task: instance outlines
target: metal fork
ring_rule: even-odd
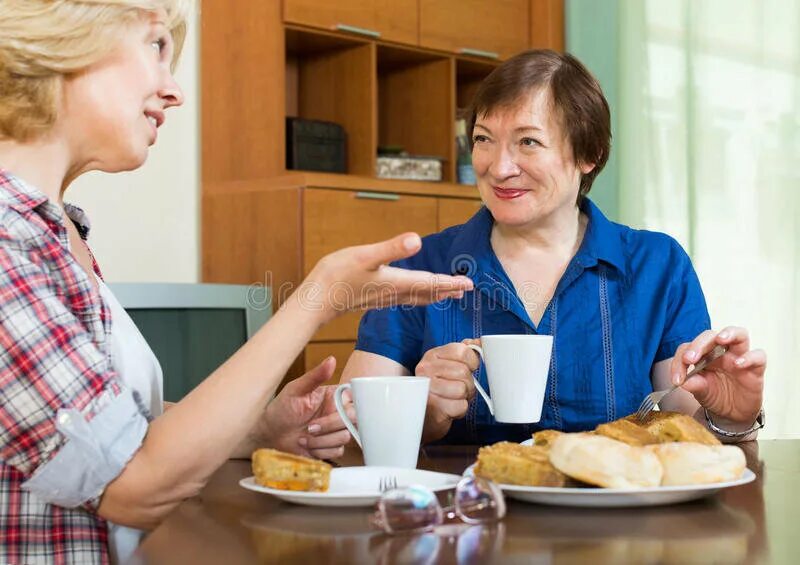
[[[379,481],[379,491],[382,493],[387,491],[392,490],[397,488],[397,481],[396,477],[390,476],[386,477],[381,477]]]
[[[646,396],[640,405],[636,413],[636,419],[641,422],[664,398],[679,388],[679,385],[674,385],[670,388],[665,390],[652,392]],[[692,370],[687,373],[688,378],[703,370],[708,364],[722,356],[727,350],[727,346],[717,345],[710,353],[697,362]]]

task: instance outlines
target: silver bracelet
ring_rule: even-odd
[[[706,421],[710,430],[724,437],[733,438],[739,438],[744,437],[764,427],[765,423],[765,415],[762,407],[759,412],[753,425],[747,430],[738,432],[734,432],[720,428],[713,422],[708,411],[704,407],[704,412]]]

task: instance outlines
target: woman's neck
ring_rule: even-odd
[[[0,167],[30,184],[45,194],[51,202],[63,207],[63,195],[68,185],[78,175],[71,173],[70,152],[62,138],[54,136],[35,141],[22,143],[10,140],[0,140]]]
[[[519,226],[511,226],[495,223],[492,230],[491,239],[492,246],[498,256],[512,257],[531,253],[564,256],[573,256],[577,251],[583,238],[587,220],[578,207],[574,206],[542,219],[534,224]]]

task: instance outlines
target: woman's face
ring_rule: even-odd
[[[499,224],[516,227],[527,227],[536,225],[560,211],[575,208],[581,176],[591,171],[594,165],[580,165],[574,162],[571,148],[555,113],[551,108],[549,89],[540,89],[529,94],[513,107],[494,111],[490,115],[478,116],[473,133],[473,165],[481,198]]]
[[[157,130],[164,122],[166,108],[183,104],[183,93],[173,78],[170,66],[173,54],[173,41],[170,33],[164,24],[163,15],[157,12],[148,15],[128,27],[120,36],[118,45],[107,57],[78,74],[64,79],[63,101],[59,118],[60,130],[70,146],[74,159],[84,170],[95,169],[111,172],[135,169],[143,164],[148,154],[148,148],[157,140]]]

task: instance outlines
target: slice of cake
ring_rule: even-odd
[[[264,448],[256,450],[252,455],[252,469],[257,483],[265,487],[284,490],[324,492],[328,490],[332,466],[322,461],[283,452],[277,450]]]

